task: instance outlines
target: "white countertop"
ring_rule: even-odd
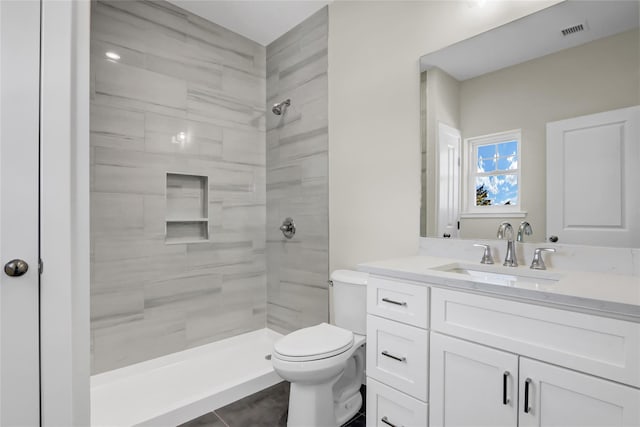
[[[480,268],[486,267],[481,264],[450,258],[444,258],[429,256],[414,256],[359,264],[357,269],[373,274],[414,281],[437,286],[460,289],[525,300],[535,303],[549,304],[605,316],[618,318],[640,323],[640,277],[588,272],[564,271],[553,269],[546,270],[543,274],[555,275],[559,280],[552,283],[534,283],[526,282],[507,285],[499,285],[474,281],[468,276],[456,273],[434,270],[435,267],[456,263],[476,266]],[[537,274],[527,266],[505,267],[499,264],[493,264],[490,268],[504,274],[529,276]]]

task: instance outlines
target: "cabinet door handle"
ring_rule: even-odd
[[[507,390],[508,386],[508,379],[510,375],[509,371],[505,371],[503,374],[503,392],[502,401],[503,405],[508,405],[510,402],[510,398],[507,396],[508,392]]]
[[[397,425],[392,423],[388,420],[387,416],[383,416],[381,419],[382,422],[387,425],[391,427],[404,427],[402,426],[397,426]]]
[[[382,298],[382,301],[388,303],[401,306],[407,306],[407,303],[403,301],[402,302],[393,300],[386,298]]]
[[[524,413],[530,413],[531,409],[532,409],[529,403],[529,395],[530,391],[529,391],[532,381],[530,378],[526,378],[525,380],[524,401]]]
[[[401,362],[406,362],[406,357],[402,356],[396,356],[392,354],[385,350],[380,353],[384,356],[395,360]]]

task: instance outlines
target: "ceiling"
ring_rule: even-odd
[[[566,1],[469,39],[424,56],[420,60],[421,70],[437,67],[445,71],[458,80],[461,81],[572,47],[638,27],[639,23],[639,2],[635,0],[629,1],[591,0],[593,1]],[[585,30],[563,36],[560,30],[581,24]]]
[[[266,46],[326,5],[333,0],[291,0],[285,1],[263,0],[168,0],[172,3],[186,10],[244,36],[262,45]]]

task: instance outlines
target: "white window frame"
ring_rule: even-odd
[[[523,200],[522,197],[522,181],[521,177],[522,163],[522,136],[521,129],[516,129],[507,131],[474,137],[464,139],[463,180],[464,184],[463,195],[463,201],[464,211],[461,216],[464,217],[503,217],[507,216],[516,217],[523,217],[527,214],[522,209]],[[517,205],[502,205],[480,206],[475,206],[476,196],[475,179],[477,175],[476,171],[477,163],[476,147],[483,145],[495,144],[512,141],[517,141],[518,148],[517,151],[518,163],[517,174],[518,186]]]

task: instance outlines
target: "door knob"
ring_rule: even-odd
[[[4,269],[5,273],[9,276],[14,277],[18,277],[24,275],[28,270],[28,265],[25,261],[18,259],[14,259],[5,264]]]

